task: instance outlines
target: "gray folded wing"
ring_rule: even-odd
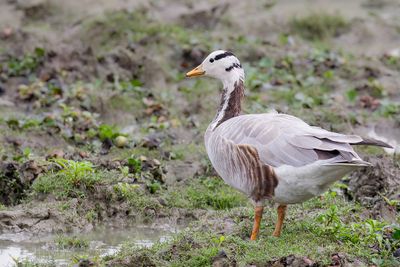
[[[346,135],[332,132],[316,127],[311,126],[299,119],[290,115],[273,113],[268,113],[264,114],[252,114],[239,116],[226,121],[216,128],[214,134],[218,134],[237,145],[247,144],[256,148],[263,163],[274,167],[278,167],[282,165],[299,166],[303,166],[319,160],[331,159],[331,163],[362,162],[362,161],[353,149],[350,144],[359,143],[363,141],[361,137],[354,135]]]

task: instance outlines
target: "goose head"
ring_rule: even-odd
[[[244,72],[239,60],[232,52],[221,50],[216,50],[208,55],[199,66],[190,71],[186,75],[186,77],[191,77],[206,76],[218,79],[224,84],[234,83],[240,80],[243,81],[244,79]]]

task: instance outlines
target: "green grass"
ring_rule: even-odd
[[[0,65],[0,71],[2,68],[7,70],[7,72],[10,76],[14,76],[27,75],[36,70],[40,64],[41,64],[46,53],[44,49],[42,48],[35,48],[33,52],[31,53],[27,53],[19,57],[11,57],[8,61],[4,66]]]
[[[314,41],[334,37],[342,33],[348,29],[350,25],[342,16],[336,14],[334,15],[323,13],[316,13],[300,18],[293,18],[289,24],[291,29],[294,33],[298,34],[305,39]]]
[[[221,210],[227,210],[236,207],[245,206],[248,202],[247,198],[236,190],[224,183],[224,181],[217,177],[202,177],[192,181],[190,185],[183,187],[180,186],[172,190],[167,192],[166,199],[170,206],[177,207],[208,209]]]
[[[91,163],[86,161],[78,162],[70,160],[58,159],[53,160],[61,169],[58,171],[52,171],[44,174],[36,179],[32,186],[33,193],[52,194],[62,199],[70,197],[83,197],[87,191],[92,190],[96,184],[100,183],[102,177],[107,176],[107,173],[99,172],[95,172]]]
[[[103,17],[86,21],[83,30],[84,36],[81,38],[91,45],[99,51],[109,51],[122,43],[137,43],[141,42],[155,44],[159,43],[161,39],[164,40],[163,44],[170,43],[172,39],[174,44],[179,43],[189,45],[194,42],[206,42],[204,35],[177,25],[167,24],[160,24],[150,19],[145,12],[138,10],[134,12],[121,11],[117,12],[109,12]],[[149,38],[151,35],[152,39]]]
[[[119,183],[115,185],[114,184],[113,189],[116,195],[117,199],[125,201],[129,203],[131,207],[135,208],[137,210],[142,211],[146,214],[146,210],[150,209],[155,210],[160,210],[161,206],[154,196],[149,195],[137,184]]]
[[[384,64],[389,67],[395,70],[400,70],[400,61],[399,57],[392,56],[388,55],[386,55],[381,58],[381,59]]]
[[[151,265],[160,266],[212,266],[212,260],[220,251],[224,251],[228,257],[227,262],[236,262],[239,266],[250,265],[264,266],[270,261],[293,254],[301,257],[306,256],[324,265],[331,264],[331,255],[335,253],[343,253],[350,262],[356,260],[366,263],[379,263],[379,266],[398,266],[392,255],[393,251],[399,247],[400,231],[399,226],[394,225],[369,219],[361,219],[362,207],[355,203],[346,201],[333,190],[325,194],[323,199],[315,198],[300,205],[291,205],[288,210],[288,214],[281,237],[277,238],[271,236],[276,218],[275,210],[265,209],[259,237],[255,242],[249,240],[252,227],[253,209],[248,207],[236,208],[225,211],[220,211],[214,214],[215,219],[224,217],[232,219],[235,223],[232,229],[227,232],[213,230],[218,228],[223,221],[217,220],[213,223],[200,221],[178,234],[174,235],[172,240],[165,243],[156,243],[152,248],[140,248],[130,243],[125,244],[118,254],[104,258],[104,262],[116,264],[122,261],[131,263],[140,262],[145,266]],[[378,247],[378,250],[372,249]]]
[[[106,104],[108,109],[112,111],[123,111],[128,112],[138,117],[142,114],[145,107],[142,101],[142,97],[140,96],[139,98],[136,94],[129,92],[123,92],[122,94],[113,96],[109,99]]]
[[[55,267],[58,265],[54,262],[50,262],[44,263],[46,262],[40,262],[40,263],[27,259],[21,260],[17,259],[13,259],[16,267]]]
[[[109,171],[95,168],[90,162],[83,161],[79,162],[70,160],[58,159],[53,159],[62,169],[51,171],[40,176],[36,179],[32,186],[32,197],[41,198],[41,195],[51,195],[55,196],[57,200],[67,201],[72,198],[79,198],[83,200],[76,211],[90,222],[95,222],[100,219],[98,214],[97,207],[93,207],[93,200],[98,201],[99,197],[111,205],[122,205],[129,210],[123,209],[123,212],[132,212],[136,215],[146,218],[151,217],[163,208],[157,199],[160,195],[160,191],[165,193],[165,190],[161,184],[154,180],[149,172],[142,172],[139,168],[138,172],[131,175],[127,166],[118,170]],[[68,213],[70,210],[70,202],[63,202],[58,206],[58,210]],[[141,182],[133,183],[129,183],[121,180],[126,179],[133,181],[133,177]],[[170,207],[165,207],[167,213]]]
[[[268,261],[292,254],[300,256],[307,256],[313,259],[318,259],[327,265],[332,253],[347,251],[354,251],[356,255],[363,253],[355,250],[351,246],[338,243],[321,236],[319,237],[304,229],[309,225],[303,221],[293,223],[280,238],[263,235],[256,241],[252,242],[246,237],[242,237],[235,235],[230,235],[224,236],[208,230],[199,231],[187,230],[175,236],[173,241],[166,244],[158,244],[151,248],[138,248],[127,244],[115,258],[136,261],[139,259],[145,259],[147,263],[152,263],[158,266],[211,266],[213,257],[223,250],[231,261],[235,261],[241,266],[248,264],[254,264],[258,266],[264,266]]]
[[[98,129],[98,135],[100,140],[104,142],[106,140],[110,140],[115,142],[116,138],[120,136],[127,136],[124,134],[120,133],[118,127],[114,125],[102,124],[101,124]]]
[[[59,235],[55,240],[55,242],[58,248],[61,249],[70,249],[87,248],[89,247],[89,243],[87,240],[79,238],[80,237],[74,236],[67,236]]]
[[[383,148],[382,147],[372,146],[356,146],[355,148],[356,152],[364,154],[373,155],[381,155],[385,153]]]
[[[88,162],[78,162],[63,160],[56,162],[61,162],[64,167],[58,171],[53,171],[45,174],[36,179],[32,187],[34,195],[47,194],[51,194],[55,196],[60,200],[66,200],[73,197],[77,197],[81,198],[90,197],[99,190],[106,194],[110,201],[126,202],[132,210],[146,216],[148,210],[152,210],[158,213],[161,209],[166,212],[173,208],[227,210],[248,205],[247,198],[223,182],[220,178],[214,177],[208,177],[198,178],[187,186],[178,185],[167,188],[159,182],[141,176],[146,173],[139,172],[136,176],[141,182],[137,183],[130,183],[119,181],[120,177],[127,177],[125,172],[130,172],[125,168],[121,169],[121,173],[111,172],[99,170],[94,171]],[[91,210],[87,210],[85,216],[89,221],[93,221],[97,219],[96,211]],[[68,202],[59,207],[60,210],[65,210],[69,208]],[[160,204],[159,198],[163,199],[163,204]]]

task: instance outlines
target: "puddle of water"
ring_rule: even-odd
[[[109,227],[105,227],[99,228],[86,234],[79,234],[78,237],[88,241],[90,247],[82,249],[60,249],[55,247],[54,242],[58,235],[51,235],[43,237],[33,238],[28,241],[17,242],[8,240],[2,236],[0,242],[0,266],[4,267],[15,266],[14,258],[20,261],[26,259],[32,260],[39,263],[53,263],[57,266],[67,266],[71,263],[71,259],[76,255],[93,255],[103,256],[116,253],[124,242],[133,241],[136,245],[146,247],[152,246],[155,242],[159,241],[163,242],[169,239],[170,235],[179,230],[168,227],[154,228],[143,226],[136,226],[123,229],[117,229]]]

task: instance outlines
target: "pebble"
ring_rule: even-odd
[[[55,149],[57,150],[53,150],[49,155],[50,158],[63,158],[65,154],[63,153],[65,152],[59,149]]]
[[[120,148],[122,148],[126,146],[128,141],[128,139],[124,136],[117,136],[115,139],[115,145]]]

